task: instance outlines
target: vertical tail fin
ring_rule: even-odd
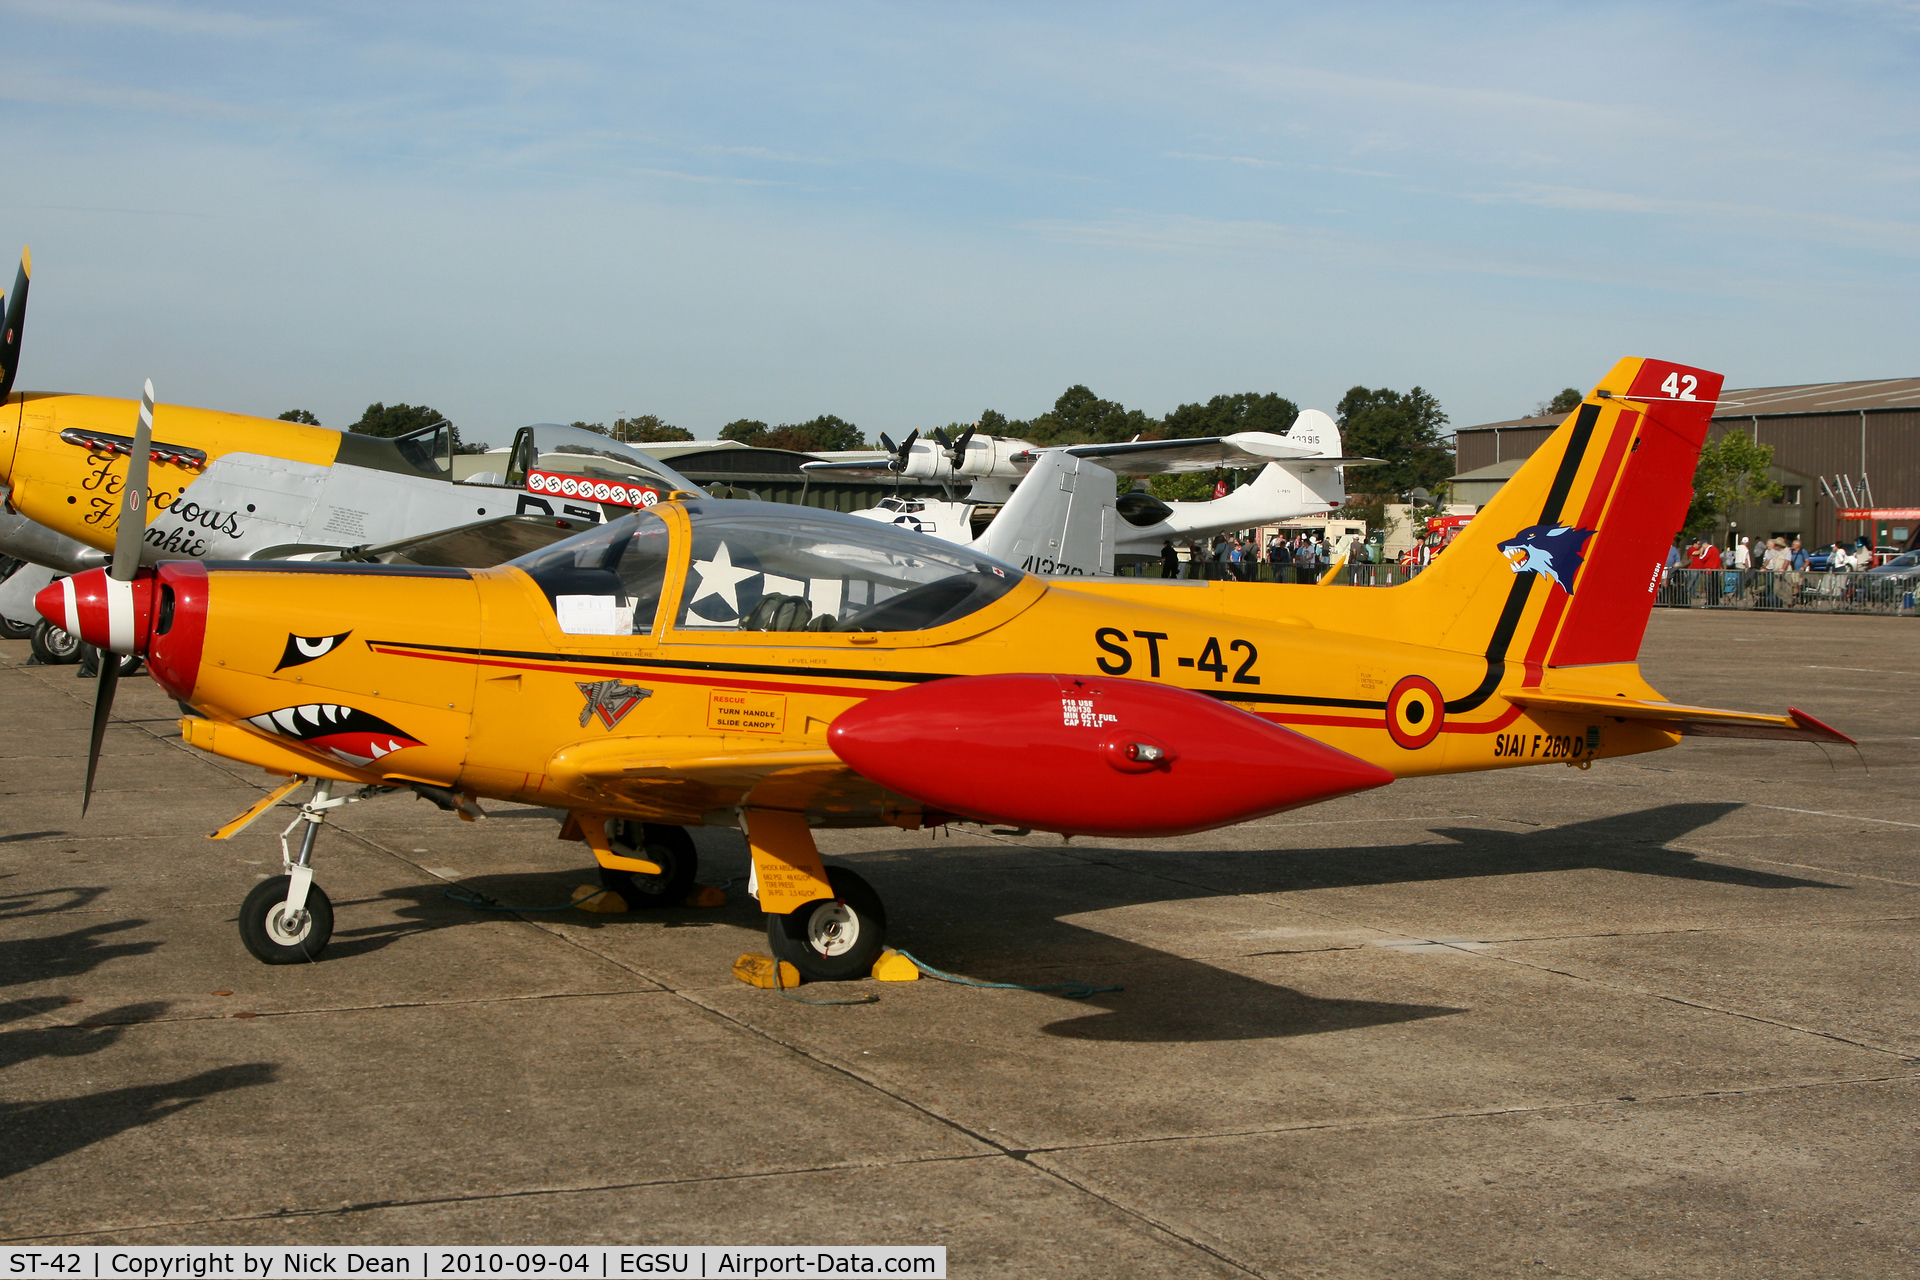
[[[974,550],[1040,575],[1111,575],[1114,570],[1116,474],[1094,462],[1056,449],[1044,451],[981,535],[971,544]]]
[[[1307,409],[1299,413],[1281,439],[1290,444],[1317,449],[1321,457],[1341,457],[1341,437],[1336,421],[1324,412],[1316,409]]]
[[[1489,671],[1482,688],[1447,710],[1470,710],[1497,688],[1510,664],[1524,665],[1526,686],[1539,686],[1547,668],[1633,661],[1637,656],[1671,540],[1685,520],[1696,462],[1722,385],[1721,375],[1660,360],[1623,359],[1458,536],[1440,559],[1408,586],[1435,627],[1429,642],[1460,651],[1486,653]]]
[[[1328,509],[1340,506],[1345,502],[1344,475],[1341,467],[1309,458],[1271,464],[1267,470],[1284,469],[1303,489],[1305,498],[1325,504]],[[1300,413],[1283,438],[1290,444],[1316,448],[1321,458],[1336,458],[1342,456],[1342,441],[1338,426],[1330,416],[1320,410],[1308,409]]]

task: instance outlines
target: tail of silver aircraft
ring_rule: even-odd
[[[1043,451],[1008,500],[972,545],[976,550],[1024,570],[1045,576],[1111,575],[1113,571],[1117,476],[1105,467],[1061,450]]]

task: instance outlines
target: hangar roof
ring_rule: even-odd
[[[1920,408],[1920,377],[1808,384],[1723,390],[1715,417],[1737,417],[1817,413],[1850,413],[1865,409]],[[1465,431],[1558,426],[1565,414],[1529,416],[1459,429]]]

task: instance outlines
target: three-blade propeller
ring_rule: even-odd
[[[151,380],[145,381],[141,407],[119,505],[115,543],[109,578],[121,583],[131,583],[138,571],[146,521],[155,394]],[[99,656],[99,672],[83,801],[83,817],[88,807],[120,673],[122,654],[103,649]]]

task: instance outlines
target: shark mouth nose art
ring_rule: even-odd
[[[423,744],[391,724],[362,710],[336,704],[313,703],[294,706],[250,717],[248,723],[268,733],[291,738],[326,751],[348,763],[361,767],[396,751]]]

